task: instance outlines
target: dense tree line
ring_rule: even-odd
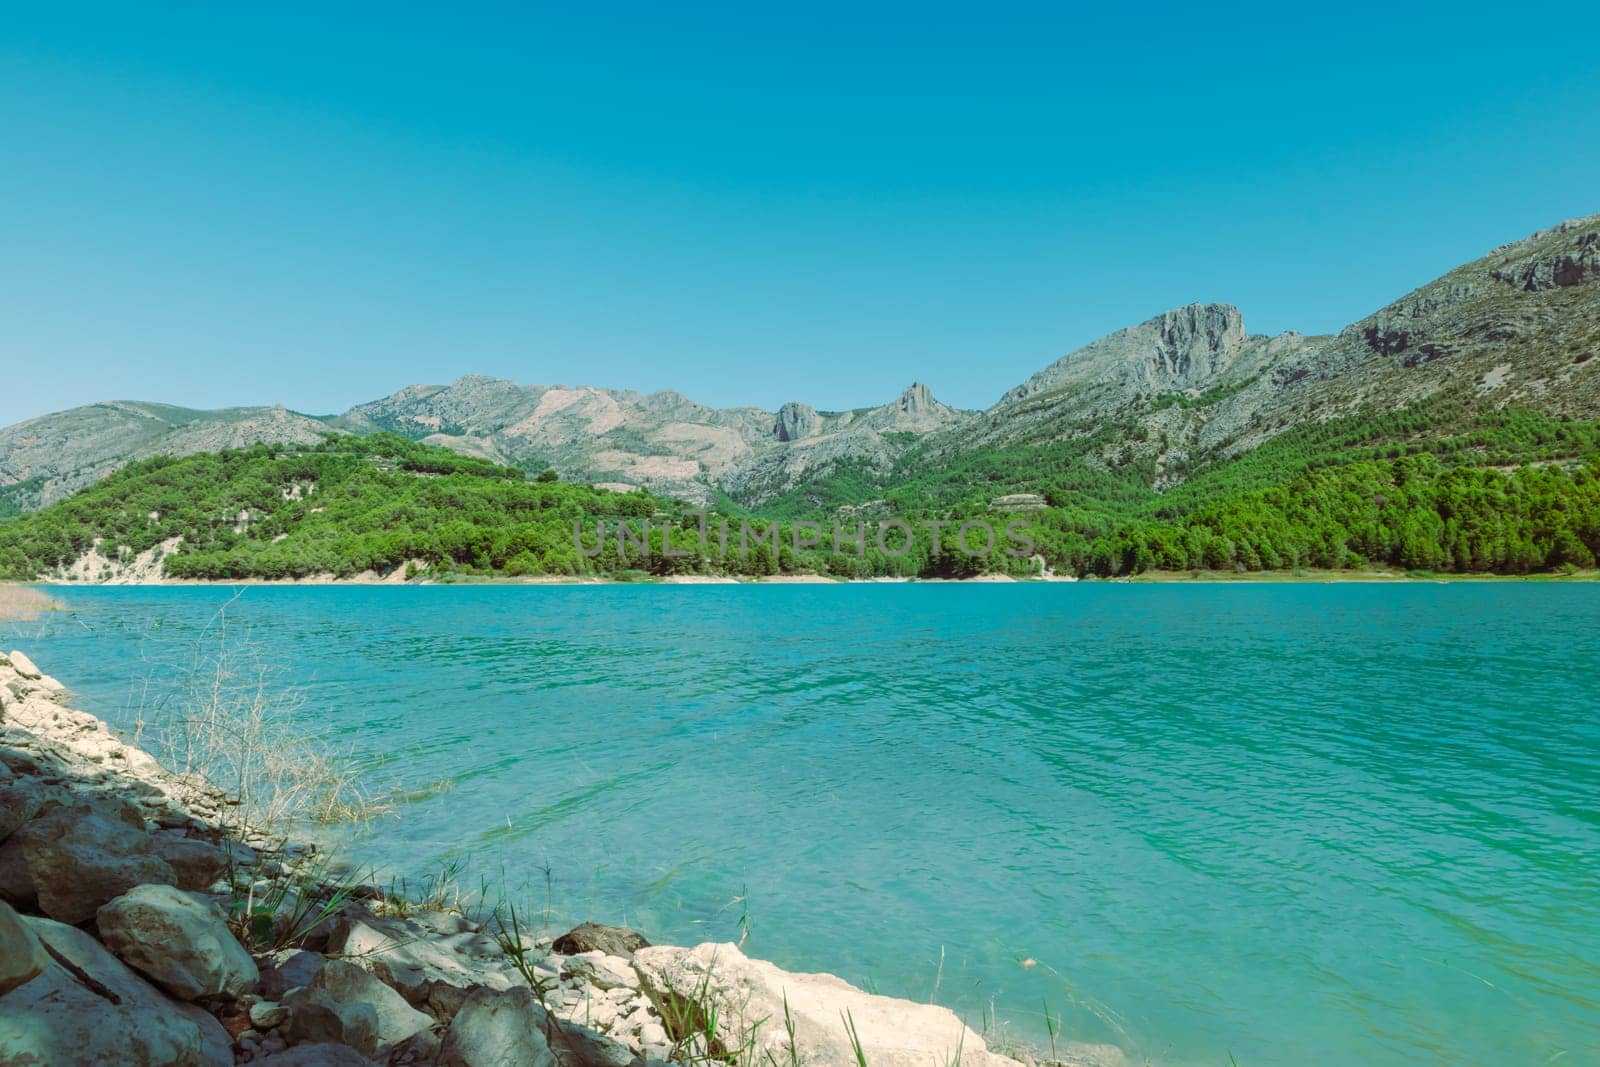
[[[0,521],[0,577],[30,579],[76,561],[95,545],[107,556],[128,558],[182,538],[164,566],[171,577],[216,580],[350,575],[426,562],[432,574],[638,576],[695,573],[758,575],[811,571],[842,576],[964,577],[987,571],[1032,574],[1035,552],[1057,571],[1109,577],[1160,569],[1245,571],[1382,566],[1412,570],[1511,573],[1594,567],[1600,552],[1600,437],[1594,425],[1500,411],[1449,434],[1424,434],[1437,420],[1425,410],[1325,423],[1281,436],[1242,456],[1205,465],[1165,493],[1150,489],[1145,471],[1118,470],[1089,460],[1094,443],[1077,440],[966,455],[940,471],[897,485],[859,509],[789,496],[754,514],[724,498],[706,512],[643,492],[613,493],[468,457],[391,434],[331,436],[315,447],[272,446],[141,461],[42,511]],[[982,520],[994,532],[1017,520],[1025,526],[1028,551],[1009,556],[1006,542],[980,557],[960,549],[961,523]],[[993,510],[996,497],[1019,490],[1034,492],[1043,506],[1020,516]],[[871,531],[885,517],[911,526],[887,551]]]
[[[1374,564],[1410,570],[1520,574],[1543,570],[1593,567],[1600,552],[1600,459],[1569,469],[1559,466],[1523,466],[1508,471],[1481,467],[1446,467],[1433,455],[1379,461],[1366,461],[1310,471],[1284,486],[1246,492],[1201,507],[1178,520],[1124,523],[1112,532],[1091,536],[1042,514],[1040,535],[1047,556],[1060,566],[1087,574],[1118,575],[1157,569],[1258,571],[1298,568],[1352,568]]]

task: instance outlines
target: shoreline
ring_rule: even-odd
[[[954,1062],[973,1067],[1121,1067],[1130,1061],[1114,1046],[1059,1043],[1051,1060],[999,1034],[978,1034],[947,1008],[868,993],[827,974],[786,972],[727,943],[656,947],[629,929],[584,923],[564,934],[523,928],[515,911],[445,904],[437,888],[425,902],[341,877],[307,838],[243,829],[246,802],[193,775],[176,774],[92,714],[73,708],[70,690],[18,651],[0,655],[0,790],[13,817],[0,821],[0,937],[8,951],[0,972],[0,1062],[216,1067],[248,1062],[285,1067],[523,1063],[552,1067],[719,1067],[738,1048],[756,1058],[736,1062],[824,1065],[865,1062],[875,1067]]]
[[[1449,573],[1413,574],[1395,571],[1307,571],[1301,574],[1278,571],[1246,572],[1220,571],[1152,571],[1134,575],[1107,577],[981,575],[967,578],[905,577],[838,578],[814,574],[775,575],[752,578],[720,575],[672,575],[627,579],[599,576],[538,576],[522,577],[459,575],[440,580],[423,577],[399,581],[386,577],[278,579],[248,578],[219,580],[179,579],[78,581],[58,578],[24,582],[0,582],[0,599],[7,590],[32,590],[117,587],[321,587],[325,586],[400,587],[496,586],[513,587],[638,586],[932,585],[1030,585],[1117,584],[1226,585],[1371,584],[1600,583],[1600,568],[1567,573],[1498,574],[1492,573]],[[27,618],[60,607],[41,602]],[[7,605],[0,601],[0,622],[16,617],[6,611]]]

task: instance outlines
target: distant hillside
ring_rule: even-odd
[[[329,428],[316,419],[275,407],[244,408],[200,411],[156,403],[110,402],[89,405],[19,423],[0,431],[0,513],[37,509],[105,476],[125,463],[156,455],[177,455],[242,447],[262,441],[301,444],[318,442]]]
[[[736,487],[751,497],[785,488],[842,463],[865,463],[886,473],[914,436],[962,424],[968,416],[936,401],[924,384],[912,385],[894,402],[877,407],[841,412],[820,411],[795,401],[772,413],[755,408],[714,409],[669,391],[650,394],[587,387],[523,386],[504,380],[471,375],[449,386],[411,386],[379,401],[358,406],[330,424],[357,433],[386,430],[469,454],[534,468],[553,467],[566,479],[641,487],[697,503],[710,501],[719,485]]]

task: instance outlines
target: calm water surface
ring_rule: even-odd
[[[1064,1016],[1066,1034],[1169,1064],[1485,1064],[1600,1064],[1600,587],[1526,585],[249,588],[229,616],[305,696],[305,728],[368,763],[376,782],[420,791],[362,847],[364,856],[414,877],[467,853],[478,871],[531,887],[543,906],[547,866],[561,918],[625,919],[660,941],[732,940],[749,921],[748,950],[792,969],[830,970],[883,993],[940,1000],[977,1023],[990,1004],[1026,1037],[1043,1037],[1043,1005]],[[63,589],[70,610],[5,634],[75,689],[94,713],[127,724],[230,594],[215,588]]]

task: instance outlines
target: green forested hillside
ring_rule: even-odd
[[[0,524],[0,575],[26,578],[74,561],[99,539],[104,555],[127,558],[181,536],[183,546],[164,562],[167,576],[183,578],[290,578],[322,573],[347,576],[366,570],[384,571],[417,559],[504,573],[578,573],[570,529],[573,520],[593,516],[650,515],[658,503],[644,494],[613,494],[582,486],[526,481],[523,472],[382,433],[368,437],[337,436],[311,447],[256,446],[249,449],[145,460],[127,467],[56,505]]]
[[[1449,425],[1427,409],[1318,424],[1285,434],[1240,457],[1212,460],[1163,492],[1151,488],[1152,471],[1092,464],[1074,441],[1027,449],[975,450],[944,466],[905,471],[899,484],[834,485],[855,505],[790,496],[754,515],[725,501],[706,515],[642,492],[620,494],[564,483],[383,433],[366,437],[332,436],[314,447],[268,446],[138,462],[44,511],[0,521],[0,578],[31,579],[71,564],[97,543],[103,555],[124,560],[182,538],[163,564],[168,577],[216,580],[358,574],[426,563],[431,576],[822,572],[845,576],[965,576],[985,571],[1035,572],[1038,562],[997,549],[980,560],[957,551],[959,523],[983,519],[997,532],[1018,521],[1033,549],[1056,571],[1111,576],[1156,569],[1245,571],[1379,566],[1465,573],[1519,573],[1592,567],[1600,553],[1600,431],[1595,424],[1508,411]],[[914,526],[915,539],[904,554],[875,547],[871,524],[890,518]],[[616,525],[652,521],[651,553],[616,542]],[[1013,492],[1034,493],[1041,507],[1018,514],[995,507],[996,499]],[[848,535],[862,521],[869,527],[864,548],[854,548]],[[675,555],[662,554],[662,530],[671,521]],[[739,552],[741,524],[750,524],[749,549]],[[832,548],[835,523],[846,532],[840,551]],[[594,541],[597,522],[609,525],[603,546]],[[583,551],[574,541],[575,524],[584,531]]]
[[[1443,466],[1432,454],[1381,461],[1363,461],[1308,471],[1283,486],[1239,493],[1205,504],[1181,519],[1125,523],[1092,539],[1043,517],[1045,553],[1080,572],[1106,575],[1136,573],[1152,569],[1275,570],[1290,568],[1356,568],[1370,564],[1445,572],[1524,574],[1536,571],[1593,567],[1600,550],[1600,458],[1574,468],[1526,466],[1510,469]]]
[[[166,577],[197,580],[282,579],[392,571],[412,563],[427,563],[429,575],[630,575],[713,572],[749,575],[820,571],[851,575],[972,573],[977,565],[936,558],[926,531],[903,557],[886,558],[871,548],[856,558],[836,556],[822,547],[797,549],[794,528],[758,519],[751,523],[748,551],[740,552],[737,520],[726,553],[715,548],[722,515],[707,516],[708,537],[701,544],[701,515],[681,503],[640,492],[616,493],[557,481],[548,472],[530,481],[524,472],[385,433],[368,436],[332,435],[316,446],[270,446],[140,461],[42,511],[0,521],[0,578],[30,580],[70,565],[95,546],[111,560],[128,561],[181,537],[181,544],[161,561]],[[621,522],[649,540],[649,549],[617,537]],[[664,554],[662,540],[671,522],[673,555]],[[595,542],[598,523],[606,524],[605,542]],[[804,530],[800,543],[821,536]]]

